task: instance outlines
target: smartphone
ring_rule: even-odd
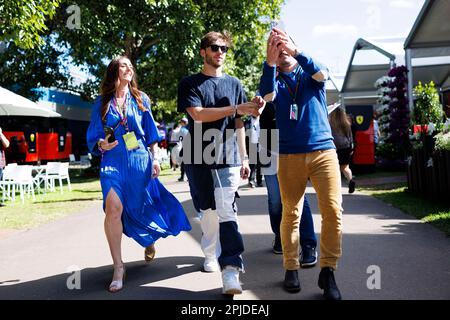
[[[278,26],[279,22],[277,21],[271,21],[270,23],[270,27],[271,31],[273,28]]]
[[[108,143],[111,143],[115,141],[116,139],[115,140],[114,130],[113,128],[108,126],[104,126],[104,128],[105,138],[107,135],[111,135],[110,136],[108,140]]]

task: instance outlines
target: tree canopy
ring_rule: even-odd
[[[0,41],[13,41],[19,47],[27,49],[34,48],[45,43],[41,37],[42,33],[47,30],[46,21],[54,15],[61,0],[3,0],[0,4],[0,32]]]
[[[67,10],[74,2],[62,0],[52,20],[47,21],[47,42],[39,47],[43,59],[58,61],[51,54],[60,53],[60,57],[70,58],[76,65],[83,66],[93,77],[83,85],[71,87],[91,99],[97,95],[99,86],[108,62],[116,55],[126,54],[136,66],[139,86],[152,98],[157,119],[173,116],[178,84],[182,77],[200,70],[202,62],[199,52],[200,39],[206,32],[228,30],[233,36],[234,47],[227,57],[225,71],[241,80],[248,95],[253,96],[257,88],[265,53],[265,42],[270,26],[270,21],[278,18],[283,0],[136,0],[129,1],[111,0],[107,2],[83,0],[76,1],[79,11],[79,25],[75,28],[68,28],[68,22],[71,17]],[[59,78],[64,72],[63,68],[48,77],[55,82],[55,86],[66,86],[70,83]],[[6,61],[4,56],[0,56],[0,68],[6,72],[15,72],[10,69],[11,62]],[[22,65],[34,64],[33,58],[22,56]],[[34,72],[31,67],[25,72]],[[19,49],[11,48],[12,52]],[[69,81],[67,72],[65,76]]]

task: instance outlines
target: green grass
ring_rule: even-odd
[[[174,181],[180,177],[180,173],[179,169],[176,171],[172,171],[174,170],[170,169],[169,165],[165,166],[162,166],[162,170],[160,174],[159,179],[162,183],[165,183],[170,181]]]
[[[40,194],[36,193],[36,201],[26,197],[23,205],[17,193],[15,203],[8,201],[3,204],[0,208],[0,229],[28,229],[47,222],[64,217],[73,213],[79,212],[93,204],[93,201],[102,201],[102,193],[99,178],[96,177],[92,178],[83,177],[81,172],[71,172],[71,178],[72,192],[68,191],[67,185],[64,179],[64,193],[60,195],[59,182],[56,183],[56,192],[48,192],[45,194]],[[176,180],[180,174],[180,170],[174,171],[163,167],[159,180],[163,183]]]
[[[397,184],[394,188],[390,188],[387,186],[378,186],[371,188],[360,189],[360,191],[373,196],[385,202],[390,204],[406,213],[432,225],[445,232],[447,236],[450,236],[450,209],[449,205],[434,202],[421,198],[407,190],[405,184]]]
[[[373,173],[361,174],[355,174],[357,180],[358,179],[370,179],[386,177],[406,176],[406,172],[404,171],[385,171],[379,170]]]
[[[9,202],[5,202],[4,206],[0,208],[0,229],[27,229],[68,215],[75,212],[78,212],[91,205],[93,201],[102,199],[100,184],[99,179],[81,179],[79,178],[72,181],[72,192],[68,192],[67,184],[64,183],[63,194],[60,194],[58,182],[56,192],[48,192],[45,194],[36,194],[36,201],[26,198],[24,204],[21,203],[20,197],[16,193],[16,199],[15,203]]]

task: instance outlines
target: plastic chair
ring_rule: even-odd
[[[58,179],[59,181],[60,191],[63,195],[63,184],[62,180],[67,178],[69,192],[71,190],[71,186],[69,174],[69,162],[60,163],[62,162],[48,162],[45,175],[45,188],[55,192],[55,180]]]
[[[18,186],[22,203],[24,203],[24,194],[26,191],[29,198],[31,193],[34,202],[36,200],[35,196],[34,187],[34,183],[32,173],[32,166],[26,165],[14,167],[15,171],[13,181],[14,184]]]
[[[16,163],[13,163],[6,165],[3,171],[3,174],[2,179],[0,182],[0,189],[2,192],[2,202],[3,202],[7,199],[13,201],[14,203],[15,199],[15,188],[16,184],[14,180],[14,178],[17,174],[16,172],[18,167]]]

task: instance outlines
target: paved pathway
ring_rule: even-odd
[[[133,241],[125,237],[123,241],[123,258],[126,263],[127,275],[124,289],[120,293],[110,294],[106,290],[112,275],[111,259],[103,231],[103,215],[100,201],[93,202],[92,207],[78,213],[33,229],[12,234],[0,239],[0,299],[150,299],[215,300],[230,299],[221,295],[220,273],[202,273],[201,268],[203,260],[199,244],[201,233],[199,225],[192,208],[187,183],[167,182],[167,186],[183,204],[190,218],[193,230],[176,237],[171,237],[158,241],[156,259],[150,265],[143,262],[143,249]],[[343,255],[335,278],[345,299],[450,299],[450,239],[436,229],[372,197],[357,193],[348,195],[344,186],[344,220]],[[240,191],[241,197],[238,201],[240,225],[246,249],[244,259],[246,272],[241,278],[244,290],[243,295],[235,296],[234,300],[312,300],[321,299],[321,291],[317,286],[319,267],[299,270],[303,290],[296,294],[289,294],[282,289],[283,270],[281,256],[271,253],[272,236],[267,211],[266,188],[249,189],[243,186]],[[313,210],[316,232],[320,237],[320,218],[313,188],[308,188],[307,195]],[[80,289],[69,290],[66,285],[73,268],[80,269]],[[374,275],[379,270],[380,288],[368,288],[367,283],[377,286]]]

